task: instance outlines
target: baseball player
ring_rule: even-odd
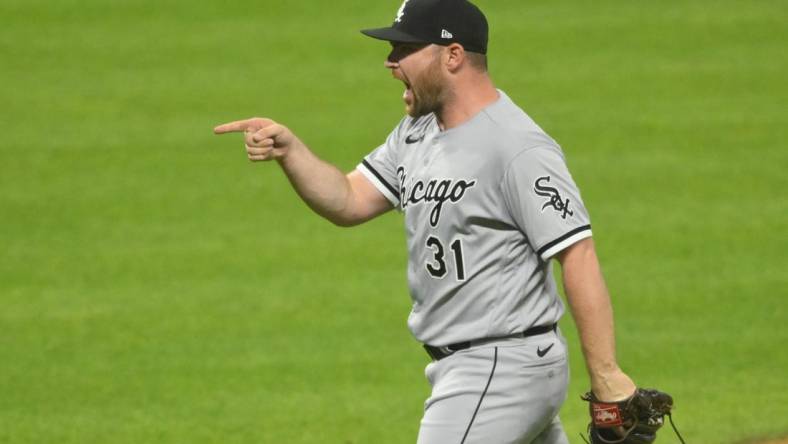
[[[317,213],[341,227],[359,224],[395,208],[404,215],[409,257],[407,275],[413,305],[407,325],[432,359],[425,371],[433,392],[426,402],[418,438],[418,444],[475,443],[568,443],[557,414],[566,396],[568,381],[567,346],[556,324],[565,311],[550,269],[553,257],[561,263],[564,287],[580,336],[593,394],[599,399],[614,401],[628,398],[637,388],[616,363],[612,309],[594,249],[589,216],[558,144],[493,83],[486,66],[488,23],[479,8],[465,0],[404,0],[390,27],[364,30],[364,34],[392,44],[384,66],[404,85],[403,99],[407,113],[386,138],[347,175],[321,160],[285,126],[261,117],[219,125],[214,133],[243,132],[248,158],[252,161],[276,160],[301,198]]]

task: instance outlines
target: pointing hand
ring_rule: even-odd
[[[244,133],[245,147],[249,161],[269,161],[273,159],[281,159],[285,157],[293,144],[298,140],[288,128],[270,119],[257,117],[223,124],[214,128],[214,133],[218,135],[235,132]]]

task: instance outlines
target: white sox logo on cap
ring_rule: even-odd
[[[407,4],[409,0],[404,0],[402,4],[397,13],[397,15],[394,21],[398,23],[401,22],[402,19],[404,15],[404,11]]]

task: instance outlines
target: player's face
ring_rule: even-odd
[[[441,66],[441,47],[436,45],[392,43],[392,50],[385,64],[386,67],[392,70],[392,75],[403,82],[406,88],[403,95],[407,113],[414,118],[434,112],[440,112],[444,105],[447,90]]]

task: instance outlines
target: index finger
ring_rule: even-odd
[[[258,129],[256,125],[254,119],[247,119],[223,124],[216,126],[213,130],[215,134],[224,134],[234,132],[244,132],[251,129]]]

